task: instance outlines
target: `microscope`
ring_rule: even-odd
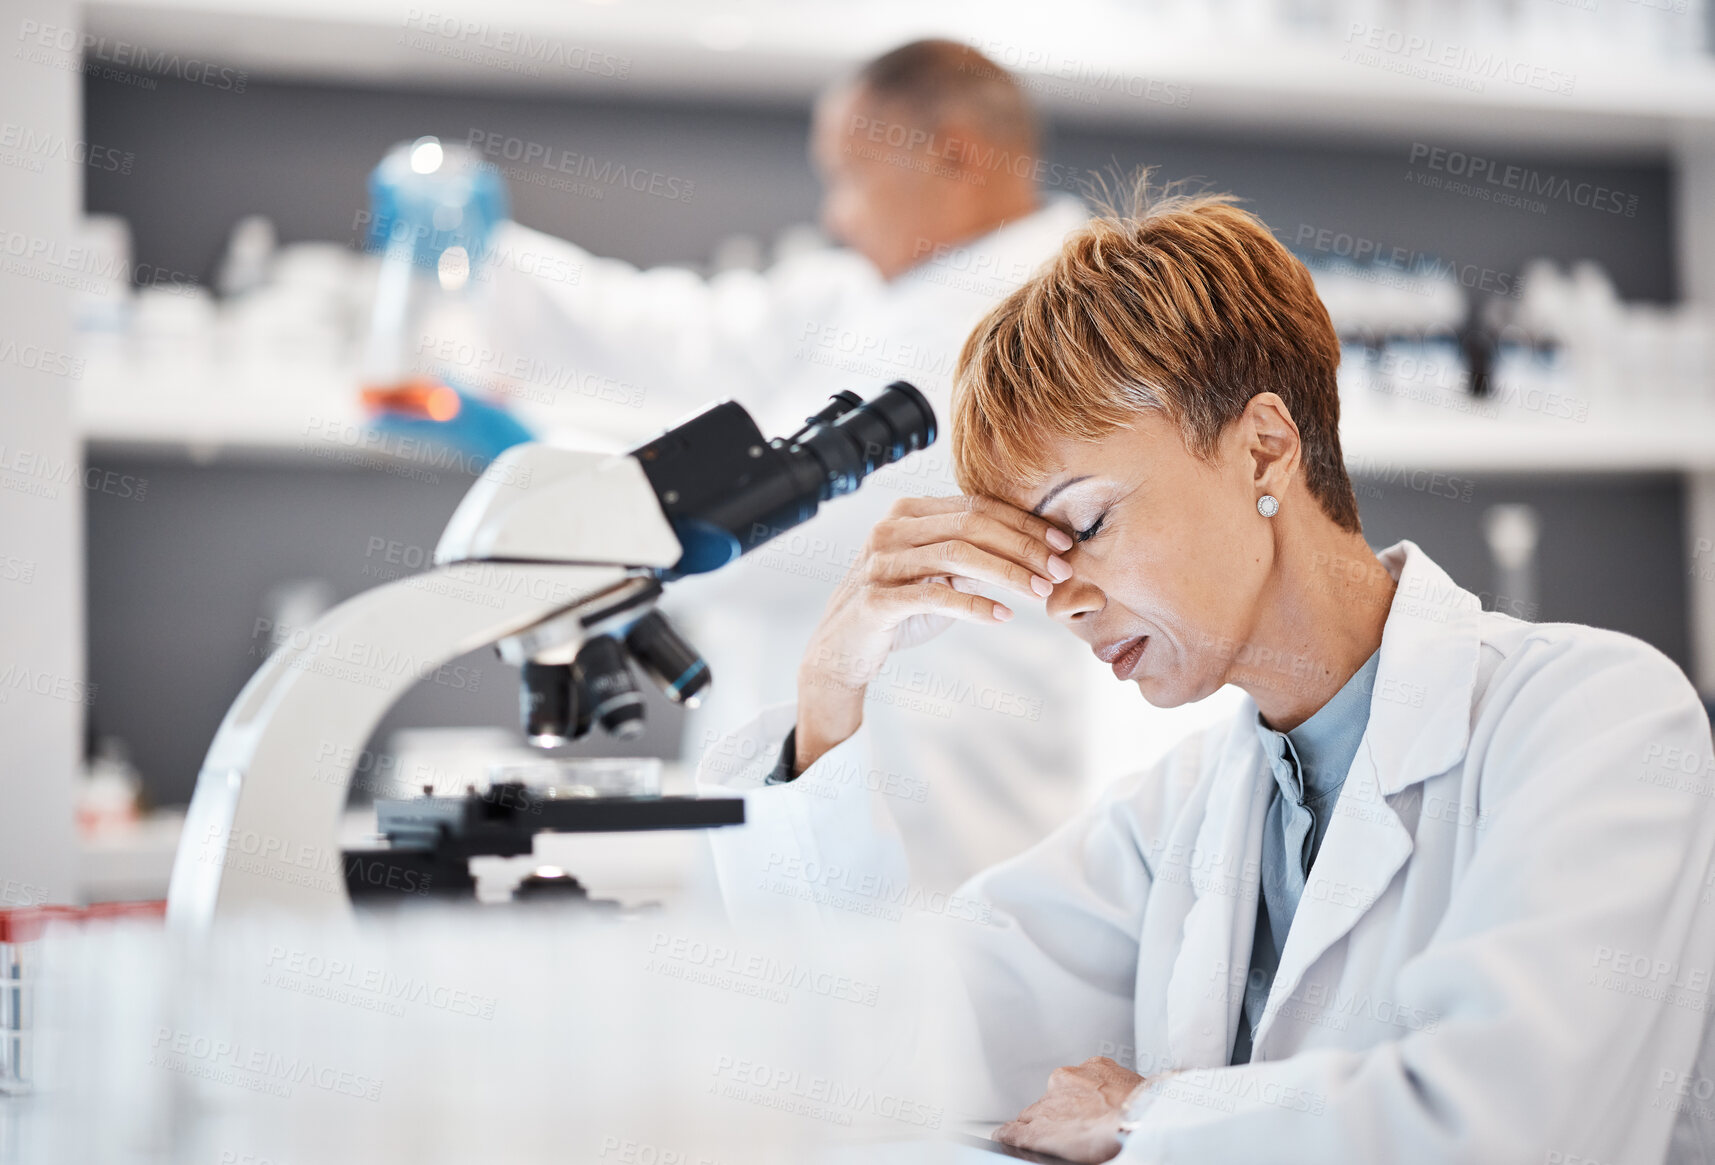
[[[202,931],[226,918],[269,910],[321,917],[345,917],[355,901],[472,895],[471,857],[528,855],[537,832],[704,828],[743,823],[743,799],[658,796],[554,799],[524,785],[376,803],[382,846],[342,851],[338,831],[354,763],[383,715],[410,686],[462,654],[490,645],[521,670],[523,728],[531,743],[548,748],[586,735],[597,725],[620,737],[640,731],[644,707],[634,665],[678,702],[693,701],[711,682],[709,667],[654,607],[665,585],[682,576],[716,570],[815,515],[821,503],[853,491],[873,472],[933,443],[937,422],[928,400],[911,384],[896,381],[870,400],[842,391],[789,438],[765,439],[749,414],[734,401],[717,404],[628,453],[612,456],[523,443],[500,455],[462,500],[437,546],[432,569],[358,594],[277,649],[250,679],[226,714],[200,770],[169,886],[169,924]],[[529,878],[518,895],[552,892],[554,878]]]

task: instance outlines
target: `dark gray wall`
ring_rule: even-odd
[[[600,199],[511,182],[518,219],[634,262],[705,261],[717,240],[739,231],[767,238],[784,225],[815,219],[816,186],[804,156],[807,113],[253,83],[240,95],[163,80],[153,92],[86,81],[88,139],[135,155],[131,173],[90,172],[87,205],[131,220],[139,261],[207,279],[231,224],[244,213],[269,213],[286,239],[353,239],[366,174],[389,144],[430,132],[457,141],[479,129],[694,183],[690,199],[671,200],[610,186]],[[126,738],[158,802],[184,801],[219,718],[255,665],[252,630],[263,593],[283,578],[326,578],[341,597],[373,584],[370,537],[431,547],[465,485],[450,478],[435,486],[362,470],[213,465],[99,456],[104,465],[150,478],[145,502],[92,494],[89,503],[89,652],[98,727]],[[1634,206],[1631,215],[1595,211],[1564,198],[1521,210],[1423,185],[1410,139],[1368,149],[1334,149],[1285,141],[1133,134],[1055,126],[1049,153],[1058,175],[1153,165],[1163,178],[1197,178],[1240,195],[1290,243],[1319,227],[1509,275],[1537,255],[1602,261],[1626,297],[1669,300],[1676,292],[1667,164],[1592,165],[1486,150],[1485,159],[1619,192]],[[1680,490],[1674,478],[1483,479],[1464,503],[1374,482],[1360,484],[1360,504],[1372,545],[1413,537],[1472,590],[1494,589],[1479,522],[1488,503],[1526,500],[1543,513],[1541,617],[1610,625],[1649,640],[1683,664],[1687,657]],[[513,723],[514,675],[489,655],[462,661],[483,674],[475,691],[421,685],[384,725]],[[672,753],[676,721],[659,706],[646,748]]]
[[[1530,259],[1546,256],[1564,262],[1595,259],[1608,270],[1624,298],[1666,301],[1678,296],[1671,225],[1670,172],[1666,164],[1580,164],[1530,153],[1481,147],[1465,152],[1503,172],[1508,165],[1533,174],[1538,188],[1592,193],[1598,188],[1621,195],[1618,214],[1591,209],[1568,198],[1530,200],[1542,209],[1509,206],[1471,194],[1426,186],[1419,178],[1446,179],[1449,160],[1431,150],[1457,151],[1458,142],[1404,138],[1388,146],[1338,149],[1279,141],[1194,140],[1063,130],[1055,135],[1055,156],[1082,170],[1148,165],[1163,177],[1235,193],[1287,243],[1309,258],[1331,253],[1332,247],[1314,245],[1315,232],[1323,229],[1368,240],[1378,248],[1396,248],[1515,277]]]
[[[1683,488],[1677,475],[1587,475],[1579,477],[1469,474],[1459,480],[1460,499],[1402,487],[1399,479],[1359,476],[1354,479],[1366,541],[1378,550],[1404,538],[1417,543],[1462,586],[1481,595],[1486,609],[1497,609],[1539,622],[1574,622],[1614,628],[1652,643],[1684,668],[1689,666],[1687,575],[1682,550]],[[1532,604],[1499,582],[1481,528],[1482,515],[1490,506],[1517,503],[1533,506],[1541,519],[1537,555],[1538,592]],[[1467,501],[1464,481],[1472,482]]]
[[[91,490],[87,502],[90,672],[96,691],[91,713],[96,729],[125,740],[157,803],[187,802],[201,761],[226,709],[269,650],[269,628],[256,626],[268,591],[283,581],[324,580],[339,600],[419,569],[473,478],[444,472],[432,483],[375,470],[334,466],[190,465],[182,460],[96,455],[99,467],[146,481],[143,498]],[[370,747],[381,748],[396,726],[516,724],[519,673],[486,649],[452,662],[440,682],[419,682],[384,720]],[[567,751],[577,755],[676,755],[682,717],[664,698],[651,694],[648,735],[630,743],[599,736]]]
[[[186,272],[208,281],[232,224],[243,214],[262,212],[274,219],[283,240],[361,241],[353,226],[355,213],[366,207],[365,178],[391,144],[429,134],[464,143],[473,131],[579,155],[679,180],[670,190],[692,183],[690,197],[673,200],[619,186],[599,186],[601,198],[508,178],[516,219],[636,262],[702,261],[717,239],[736,232],[771,234],[785,224],[813,219],[817,188],[806,157],[807,115],[714,107],[615,105],[465,94],[413,93],[326,87],[253,84],[241,95],[162,80],[158,90],[140,93],[89,81],[86,112],[90,140],[136,154],[132,173],[90,172],[88,209],[123,214],[132,221],[139,261]]]

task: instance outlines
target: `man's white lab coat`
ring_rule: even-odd
[[[830,250],[799,256],[765,273],[732,272],[707,280],[683,270],[641,271],[510,223],[499,232],[493,267],[495,342],[506,363],[556,390],[554,407],[531,407],[541,395],[526,382],[511,394],[524,413],[550,432],[558,424],[609,431],[621,442],[635,441],[715,400],[732,397],[749,407],[767,436],[791,432],[841,388],[869,397],[893,380],[909,380],[929,397],[943,426],[937,445],[871,477],[855,494],[826,503],[818,517],[716,574],[681,581],[669,589],[667,605],[711,664],[713,690],[690,721],[686,748],[692,755],[760,707],[793,697],[798,663],[829,596],[875,525],[899,497],[955,494],[946,429],[951,375],[965,337],[991,306],[1028,278],[1087,216],[1080,201],[1059,200],[964,247],[925,250],[923,264],[890,282],[850,251]],[[1034,843],[1078,809],[1088,736],[1082,687],[1097,663],[1032,602],[1013,598],[1018,617],[1004,628],[958,627],[917,652],[891,661],[865,708],[879,747],[844,779],[879,791],[890,801],[922,880],[945,889]]]
[[[944,902],[918,895],[878,804],[817,793],[822,766],[860,765],[872,742],[860,731],[791,784],[747,792],[753,825],[714,838],[724,891],[736,914],[757,906],[853,917],[907,898],[954,922],[992,1091],[988,1119],[1007,1120],[1041,1094],[1050,1070],[1105,1053],[1158,1080],[1134,1111],[1141,1121],[1119,1160],[1192,1162],[1521,1162],[1618,1165],[1715,1157],[1715,1069],[1707,1039],[1715,958],[1715,909],[1709,904],[1715,837],[1715,753],[1704,708],[1680,669],[1652,648],[1620,633],[1487,613],[1409,540],[1381,555],[1399,585],[1386,622],[1369,723],[1294,918],[1249,1065],[1230,1066],[1254,927],[1264,815],[1272,785],[1248,696],[1234,721],[1199,733],[1025,854],[984,873]],[[791,709],[779,709],[717,746],[705,762],[704,781],[744,785],[755,773],[724,778],[719,760],[790,726]]]

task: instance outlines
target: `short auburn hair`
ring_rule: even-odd
[[[1105,212],[1068,236],[1059,254],[992,310],[966,341],[956,369],[952,421],[953,460],[959,485],[967,493],[999,495],[1042,482],[1051,470],[1047,449],[1056,439],[1098,440],[1130,425],[1141,410],[1160,411],[1176,422],[1190,451],[1205,460],[1213,456],[1218,436],[1261,391],[1277,392],[1299,429],[1306,486],[1327,515],[1345,531],[1362,531],[1339,440],[1338,339],[1307,269],[1255,216],[1237,207],[1229,194],[1167,195],[1152,201],[1140,178],[1130,212]]]

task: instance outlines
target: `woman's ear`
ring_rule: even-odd
[[[1275,392],[1262,392],[1250,399],[1240,421],[1253,471],[1253,483],[1259,491],[1283,497],[1290,482],[1295,478],[1299,464],[1301,441],[1297,427],[1284,401]]]

